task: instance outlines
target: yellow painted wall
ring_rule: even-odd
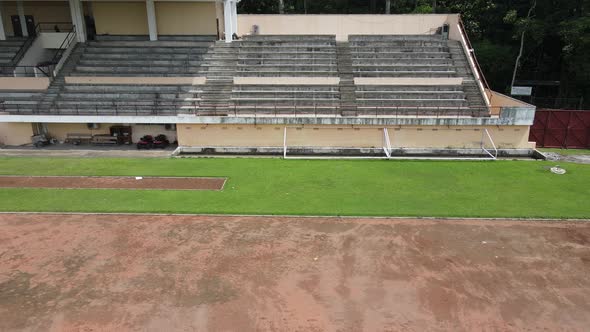
[[[213,146],[228,147],[232,146],[269,147],[279,147],[283,145],[283,126],[263,125],[259,126],[247,125],[213,125],[179,124],[177,128],[179,144],[183,146]],[[398,130],[394,127],[388,127],[392,147],[417,148],[480,148],[483,127],[464,126],[458,127],[423,126],[421,127],[404,127]],[[372,127],[366,126],[354,128],[347,126],[306,126],[299,129],[293,127],[288,128],[287,141],[289,146],[346,147],[383,147],[383,134],[382,127]],[[524,126],[487,127],[498,148],[530,148],[528,141],[529,128]]]
[[[156,18],[159,35],[217,35],[216,22],[216,10],[215,3],[211,2],[206,3],[200,2],[155,2],[156,14]]]
[[[283,134],[283,127],[277,126],[258,126],[256,127],[252,125],[236,126],[188,124],[177,124],[177,132],[179,144],[186,146],[251,146],[255,147],[262,146],[282,146]]]
[[[145,2],[92,2],[92,9],[95,20],[96,30],[97,34],[126,35],[148,35],[147,15]]]
[[[71,15],[68,3],[67,1],[26,1],[24,4],[25,15],[31,15],[34,17],[35,23],[54,22],[59,22],[63,23],[67,22],[71,23]],[[5,32],[7,36],[13,36],[14,34],[11,20],[11,16],[18,15],[16,3],[15,1],[2,1],[0,4]]]
[[[0,77],[0,90],[40,90],[42,91],[47,89],[50,83],[48,77]]]
[[[31,123],[0,123],[0,145],[22,145],[31,143],[31,137],[33,134],[32,126]]]

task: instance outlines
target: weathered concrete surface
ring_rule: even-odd
[[[95,215],[0,215],[0,331],[127,331],[131,330],[154,331],[188,330],[203,331],[514,331],[518,330],[585,331],[590,323],[590,223],[559,222],[304,218]]]
[[[119,149],[115,148],[109,149],[105,148],[88,146],[82,149],[69,146],[60,147],[60,146],[41,148],[6,148],[0,149],[0,156],[7,157],[73,157],[77,158],[82,157],[125,158],[166,158],[172,155],[173,149],[159,150],[138,150],[130,148],[123,148]]]

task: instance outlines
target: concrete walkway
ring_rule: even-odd
[[[38,149],[34,148],[29,148],[15,149],[11,148],[5,149],[0,149],[0,156],[9,157],[94,157],[139,158],[169,158],[174,150],[167,149],[165,150],[145,150],[123,149],[109,149],[88,147],[88,149],[70,149],[66,148],[62,149],[50,148],[42,148]]]

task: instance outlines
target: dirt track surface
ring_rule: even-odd
[[[590,223],[381,219],[295,218],[246,217],[90,215],[0,215],[0,330],[86,331],[111,330],[171,331],[176,330],[213,331],[392,331],[556,330],[584,331],[590,323]]]
[[[69,177],[51,176],[0,176],[0,188],[39,188],[86,189],[162,189],[185,190],[222,190],[226,178],[173,177],[143,177],[141,180],[134,177],[112,177],[108,176],[100,177],[68,176]]]

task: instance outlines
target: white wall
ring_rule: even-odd
[[[457,25],[459,14],[421,14],[399,15],[259,15],[239,14],[238,19],[239,34],[249,34],[253,25],[259,25],[259,34],[272,35],[296,35],[300,34],[335,35],[337,40],[347,40],[348,35],[377,34],[434,34],[436,29],[446,23],[450,25],[451,29],[450,37],[454,39],[453,27]]]

